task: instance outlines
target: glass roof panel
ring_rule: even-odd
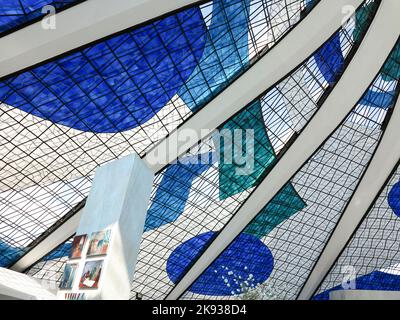
[[[60,245],[26,271],[24,272],[28,275],[41,280],[52,286],[55,289],[57,289],[61,279],[64,270],[64,266],[68,259],[72,245],[73,237],[72,237]]]

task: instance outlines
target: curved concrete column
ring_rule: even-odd
[[[152,149],[144,158],[150,168],[155,172],[162,170],[168,163],[173,161],[213,130],[240,110],[270,87],[283,78],[297,67],[310,56],[341,26],[343,18],[342,8],[347,5],[358,7],[364,1],[360,0],[323,0],[311,11],[309,15],[262,58],[213,100]],[[44,243],[38,245],[21,258],[12,268],[16,270],[25,269],[62,242],[58,241],[53,247],[46,238]],[[71,220],[68,224],[68,228],[60,228],[55,231],[58,239],[66,239],[73,235],[72,229],[75,221]],[[43,248],[50,249],[43,255]],[[0,58],[0,71],[3,62]],[[75,230],[78,225],[78,219],[75,224]],[[164,160],[165,155],[169,161]],[[189,138],[184,134],[189,133]],[[151,0],[143,0],[147,3]]]

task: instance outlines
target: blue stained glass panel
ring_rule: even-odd
[[[396,291],[400,291],[400,275],[392,274],[384,272],[379,271],[375,271],[371,273],[360,277],[355,279],[355,290],[373,290]],[[329,300],[329,296],[330,292],[338,290],[343,290],[342,284],[333,288],[327,290],[313,297],[313,300]]]
[[[4,242],[0,241],[0,267],[7,267],[13,262],[20,257],[25,253],[25,249],[23,248],[18,248],[11,246]]]
[[[0,83],[0,101],[47,120],[83,131],[103,133],[108,132],[119,132],[134,128],[144,123],[155,115],[178,91],[192,73],[202,55],[206,39],[206,27],[200,9],[196,7],[181,12],[127,33],[115,37],[58,60],[47,63],[32,70],[6,80]]]
[[[180,90],[179,94],[183,100],[193,112],[197,110],[228,84],[230,79],[247,65],[248,61],[248,16],[250,0],[239,0],[232,1],[214,0],[211,23],[205,46],[204,53],[197,67],[186,83],[187,89],[184,87]]]
[[[69,257],[68,256],[72,248],[72,243],[70,242],[65,242],[47,255],[43,258],[43,261],[46,261],[58,259],[65,257]]]
[[[397,216],[400,218],[400,182],[398,182],[392,187],[388,195],[388,203],[391,208],[396,215]]]
[[[42,8],[47,5],[50,5],[54,7],[56,11],[72,4],[81,2],[83,0],[59,0],[55,1],[49,0],[0,0],[0,35],[5,32],[12,31],[12,30],[32,21],[38,18],[45,16],[47,13],[46,11],[42,12]]]
[[[184,210],[189,194],[194,179],[211,167],[212,163],[214,160],[213,154],[208,154],[209,162],[202,160],[200,162],[198,157],[189,158],[185,158],[169,166],[164,174],[160,184],[157,189],[155,196],[147,213],[144,231],[148,231],[177,220]]]
[[[344,68],[344,59],[341,47],[340,38],[340,34],[336,33],[333,38],[328,41],[314,56],[317,64],[321,72],[324,76],[326,80],[330,85],[334,84],[338,76]]]
[[[30,249],[23,247],[19,248],[11,246],[5,243],[0,241],[0,267],[9,267],[10,263],[14,263],[14,262],[28,251]],[[71,243],[65,243],[59,247],[43,258],[44,261],[51,260],[63,257],[68,255],[71,248]]]
[[[400,43],[397,43],[395,47],[392,51],[387,61],[386,61],[380,74],[381,78],[376,80],[374,84],[363,97],[361,101],[361,104],[372,107],[386,109],[390,108],[394,106],[396,94],[396,90],[389,90],[388,85],[392,87],[397,84],[400,78]]]
[[[292,184],[288,183],[283,188],[272,200],[255,218],[245,229],[243,232],[253,235],[261,239],[268,234],[281,223],[290,218],[291,216],[305,208],[306,204],[303,200],[297,193]]]
[[[369,89],[365,95],[361,98],[360,104],[363,105],[382,108],[383,109],[388,109],[392,107],[394,105],[396,93],[394,91],[386,92],[380,92]]]
[[[256,100],[255,102],[230,120],[220,128],[222,134],[219,143],[219,175],[220,199],[222,200],[244,191],[254,186],[266,171],[269,168],[274,164],[276,159],[275,154],[267,133],[262,113],[260,100]],[[236,130],[241,130],[241,143],[234,141],[226,146],[225,141],[228,132],[233,139]],[[226,158],[225,155],[228,149],[232,155],[232,159]],[[254,147],[248,144],[248,138],[253,140]],[[245,162],[250,159],[249,163],[238,163],[239,158]],[[252,130],[250,135],[247,135],[247,130]]]
[[[390,56],[388,61],[385,64],[382,72],[382,76],[385,81],[391,81],[396,80],[397,82],[400,78],[400,42],[398,43],[397,43],[395,48],[392,52]]]
[[[195,293],[213,296],[227,296],[241,294],[244,284],[248,288],[254,287],[258,284],[266,281],[273,270],[274,262],[273,256],[267,246],[257,238],[249,234],[241,233],[234,241],[207,269],[188,290]],[[167,272],[172,282],[177,283],[190,263],[201,253],[212,238],[216,236],[216,232],[208,232],[199,235],[183,243],[174,250],[168,260],[167,265]]]

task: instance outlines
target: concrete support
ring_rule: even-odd
[[[68,239],[76,232],[83,210],[81,209],[71,216],[72,217],[63,223],[56,229],[39,243],[24,255],[9,268],[14,271],[23,272],[31,266],[45,256],[59,245]]]
[[[47,283],[38,280],[21,273],[9,270],[10,269],[0,268],[0,300],[51,300],[56,299],[55,290],[51,290],[47,284]]]
[[[346,5],[357,7],[361,4],[363,0],[321,0],[317,7],[292,31],[274,47],[266,55],[212,101],[149,152],[144,158],[149,167],[155,172],[159,171],[182,154],[189,148],[196,144],[200,138],[204,138],[207,134],[232,116],[259,95],[298,66],[309,56],[340,27],[343,18],[342,7]],[[67,222],[65,228],[57,229],[53,238],[46,239],[38,248],[34,248],[11,267],[15,270],[24,270],[63,241],[73,235],[78,225],[79,218]],[[318,24],[321,28],[314,28]],[[0,57],[0,71],[2,63]],[[184,134],[190,132],[189,137]],[[145,0],[145,4],[151,0]]]
[[[359,0],[321,0],[315,8],[300,23],[253,66],[235,81],[214,99],[148,152],[144,158],[152,169],[157,172],[180,156],[224,122],[230,118],[292,71],[315,52],[323,43],[339,29],[345,19],[342,9],[349,6],[356,8],[363,2]]]

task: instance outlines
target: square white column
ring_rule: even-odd
[[[80,258],[70,259],[68,263],[75,264],[76,268],[75,274],[71,289],[59,289],[58,296],[65,299],[66,293],[83,294],[85,299],[112,299],[125,300],[129,299],[131,282],[132,282],[143,230],[152,187],[154,174],[147,166],[144,161],[136,155],[131,155],[106,164],[96,170],[93,184],[84,209],[76,235],[87,235]],[[98,261],[97,265],[102,265],[99,277],[95,276],[97,286],[81,288],[80,282],[86,263]],[[89,246],[93,233],[104,232],[110,234],[109,240],[100,243],[108,243],[106,252],[95,256],[89,256]],[[91,281],[83,282],[90,285]],[[96,242],[92,248],[96,247]]]

